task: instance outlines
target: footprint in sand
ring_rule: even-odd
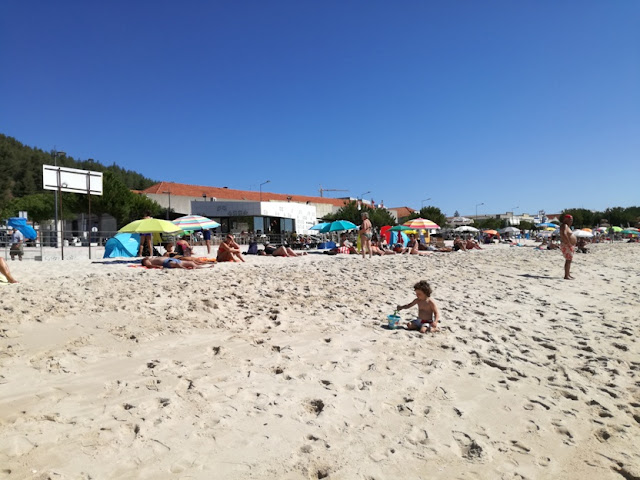
[[[468,460],[475,461],[479,460],[483,455],[483,448],[473,439],[467,434],[463,432],[457,431],[452,431],[453,437],[460,449],[461,455],[464,458]]]

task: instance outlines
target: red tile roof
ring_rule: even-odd
[[[393,208],[388,208],[388,210],[393,210],[397,212],[397,217],[399,218],[403,218],[408,216],[417,211],[409,207],[395,207]]]
[[[307,202],[321,204],[330,204],[341,208],[348,201],[343,199],[307,196],[288,194],[280,194],[262,191],[261,198],[259,191],[247,191],[224,188],[192,185],[169,182],[160,182],[142,191],[145,194],[153,194],[160,195],[171,191],[171,195],[201,198],[205,193],[208,198],[215,198],[219,200],[230,200],[261,201],[274,201],[306,203]]]

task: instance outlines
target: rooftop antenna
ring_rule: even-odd
[[[323,189],[321,185],[320,186],[319,191],[321,199],[323,196],[323,192],[330,191],[337,191],[348,192],[348,190],[342,189]]]

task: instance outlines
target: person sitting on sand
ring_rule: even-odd
[[[141,261],[142,265],[148,268],[154,268],[158,269],[169,268],[175,268],[190,269],[203,268],[194,262],[185,260],[181,260],[176,258],[154,257],[144,257]]]
[[[418,318],[408,323],[407,328],[411,330],[419,330],[421,334],[429,331],[434,332],[438,330],[438,323],[440,319],[440,315],[439,310],[435,302],[430,298],[432,290],[427,281],[422,280],[414,285],[414,290],[417,298],[407,305],[397,305],[396,310],[401,310],[410,308],[416,305],[418,306]]]
[[[457,251],[460,250],[467,251],[466,246],[459,236],[455,236],[453,246],[453,251]]]
[[[226,237],[224,241],[220,244],[217,255],[217,261],[220,262],[245,262],[240,249],[240,246],[235,242],[234,237],[230,232]]]
[[[375,255],[394,255],[395,253],[394,251],[384,248],[380,242],[378,241],[378,237],[374,234],[372,237],[371,243],[372,253]]]
[[[13,276],[12,276],[7,263],[6,262],[3,258],[0,258],[0,274],[2,274],[6,278],[9,283],[18,283]]]
[[[183,236],[177,240],[175,247],[177,255],[181,255],[187,257],[191,257],[192,255],[193,249],[192,247]]]
[[[410,253],[414,247],[415,246],[417,250],[418,243],[415,234],[409,234],[409,239],[407,242],[406,246],[402,249],[401,253],[403,254]]]
[[[576,247],[579,252],[584,253],[588,253],[587,244],[585,238],[581,237],[582,238],[578,238]]]
[[[287,257],[294,257],[306,255],[308,254],[305,252],[297,253],[292,249],[283,245],[279,247],[274,246],[267,241],[264,245],[264,249],[258,252],[259,255],[263,255]]]
[[[467,250],[478,249],[482,249],[478,243],[478,242],[470,238],[466,241],[466,242],[465,246]]]

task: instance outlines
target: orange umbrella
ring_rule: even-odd
[[[491,230],[492,229],[488,230],[484,230],[483,233],[491,235],[498,235],[498,232],[495,230]]]

